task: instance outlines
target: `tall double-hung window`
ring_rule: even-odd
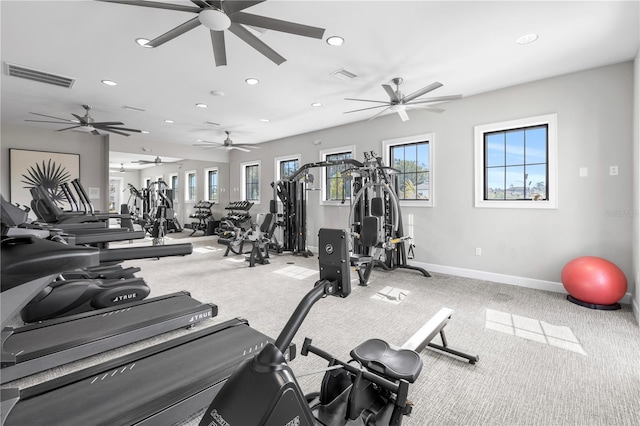
[[[244,200],[251,201],[255,203],[260,203],[260,162],[251,162],[249,163],[241,163],[241,169],[242,191],[241,195]]]
[[[186,188],[185,201],[196,201],[197,180],[197,176],[196,171],[190,171],[185,173],[186,177]]]
[[[213,202],[218,202],[218,168],[211,168],[204,170],[207,177],[205,198],[206,199]]]
[[[392,168],[397,184],[397,196],[401,203],[406,205],[425,206],[433,205],[433,152],[434,134],[424,134],[403,138],[383,141],[383,158],[385,163]]]
[[[326,204],[341,203],[351,198],[351,179],[348,175],[344,173],[347,169],[353,167],[347,164],[337,164],[322,168],[323,174],[323,181],[324,183],[322,192],[323,200]],[[355,150],[354,147],[351,146],[321,151],[321,160],[330,162],[332,161],[339,162],[340,160],[353,159]]]
[[[476,207],[533,208],[557,208],[556,186],[556,114],[475,127],[476,185]]]

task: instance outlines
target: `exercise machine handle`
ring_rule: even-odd
[[[291,343],[295,335],[314,304],[325,296],[333,293],[334,284],[327,280],[319,280],[315,285],[313,289],[309,292],[305,296],[298,305],[285,326],[276,340],[275,345],[283,354]]]

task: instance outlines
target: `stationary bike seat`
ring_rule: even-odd
[[[355,360],[361,363],[368,369],[380,374],[396,380],[404,379],[410,383],[413,383],[419,375],[423,364],[421,358],[415,351],[407,349],[393,349],[386,341],[379,339],[369,339],[359,345],[351,351],[351,357]]]

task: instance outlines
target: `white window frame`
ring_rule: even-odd
[[[345,204],[338,200],[326,200],[327,192],[326,184],[327,174],[327,167],[321,167],[321,179],[320,183],[321,187],[320,196],[320,205],[331,206],[340,206],[349,205],[346,203],[350,200],[350,196],[345,198]],[[327,149],[319,151],[320,161],[327,161],[326,157],[330,155],[346,152],[351,152],[351,158],[356,159],[356,145],[347,145],[349,146],[344,146]],[[355,194],[351,194],[352,197]]]
[[[172,182],[174,177],[178,178],[178,183],[177,181],[178,187],[179,190],[180,179],[179,181],[179,174],[177,173],[170,173],[168,177],[169,181],[167,183],[169,187],[169,189],[174,189],[172,185]],[[179,201],[178,196],[180,195],[174,193],[172,197],[173,198],[172,201],[177,202]]]
[[[301,155],[299,154],[292,154],[294,155],[290,155],[279,157],[274,158],[274,173],[275,181],[277,181],[281,179],[280,172],[280,166],[282,162],[297,160],[300,167],[301,165],[302,167],[301,160]]]
[[[184,176],[185,177],[183,186],[185,191],[184,196],[183,198],[185,202],[190,203],[194,203],[198,200],[196,200],[197,196],[197,186],[198,178],[197,171],[195,170],[188,170],[190,171],[185,171]],[[194,193],[194,199],[190,199],[189,197],[190,193],[189,188],[189,175],[192,175],[191,174],[195,175],[196,181],[196,187]]]
[[[428,133],[411,136],[387,140],[382,141],[383,160],[386,165],[393,167],[390,163],[390,147],[395,146],[411,144],[419,142],[428,142],[429,150],[429,162],[428,166],[429,170],[429,200],[400,200],[400,206],[423,207],[434,207],[435,191],[434,154],[435,140],[435,133]]]
[[[220,195],[220,187],[219,183],[220,177],[219,167],[212,167],[204,169],[205,183],[204,193],[203,200],[209,200],[207,201],[218,203]],[[217,172],[218,182],[218,199],[209,199],[210,189],[210,184],[209,173],[213,171]]]
[[[557,158],[557,114],[550,114],[501,122],[475,126],[474,131],[475,190],[475,208],[517,208],[544,209],[558,209]],[[532,201],[527,200],[515,201],[506,201],[484,200],[484,133],[536,126],[539,125],[548,125],[548,144],[547,148],[548,156],[547,168],[548,172],[548,200]]]
[[[240,190],[241,200],[247,200],[246,188],[246,168],[248,167],[258,165],[258,185],[259,183],[258,200],[248,200],[254,203],[254,205],[259,205],[262,193],[261,188],[262,184],[261,173],[262,173],[261,160],[252,161],[244,162],[240,164],[240,179],[241,185]]]

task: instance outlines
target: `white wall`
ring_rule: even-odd
[[[633,208],[632,212],[633,228],[633,266],[636,286],[633,295],[633,308],[636,320],[640,325],[640,50],[639,48],[634,63],[634,100],[633,117],[634,121],[633,150],[634,174],[633,181]]]
[[[1,179],[0,192],[9,200],[10,183],[9,148],[30,150],[80,154],[80,179],[86,189],[93,188],[100,188],[100,198],[91,201],[97,210],[106,211],[107,207],[108,171],[108,143],[106,137],[71,131],[59,132],[52,130],[33,127],[8,125],[3,124],[0,132],[2,146],[0,151],[1,161]]]
[[[473,275],[501,281],[561,291],[560,274],[562,268],[570,259],[585,255],[602,256],[614,262],[625,272],[633,292],[635,276],[632,258],[631,215],[618,213],[632,210],[633,84],[633,64],[629,62],[548,79],[471,97],[446,104],[446,113],[433,114],[416,110],[408,112],[412,120],[403,123],[393,115],[288,138],[270,143],[269,149],[247,153],[234,152],[231,157],[231,188],[240,187],[239,163],[262,159],[262,212],[268,208],[269,184],[273,179],[273,157],[296,153],[302,153],[302,164],[319,161],[319,149],[356,144],[356,158],[362,161],[365,149],[381,152],[381,140],[435,132],[434,159],[435,206],[431,208],[403,208],[403,216],[415,215],[416,261],[426,264],[433,270]],[[473,131],[475,125],[541,115],[558,113],[558,156],[559,206],[558,210],[486,209],[474,208]],[[314,246],[318,227],[347,227],[348,207],[319,207],[317,195],[310,194],[307,220],[309,244]],[[579,167],[589,167],[589,178],[579,178]],[[620,172],[618,176],[609,176],[610,165],[618,165]],[[475,247],[482,247],[482,256],[475,256]],[[312,144],[318,139],[323,142],[318,146]]]

